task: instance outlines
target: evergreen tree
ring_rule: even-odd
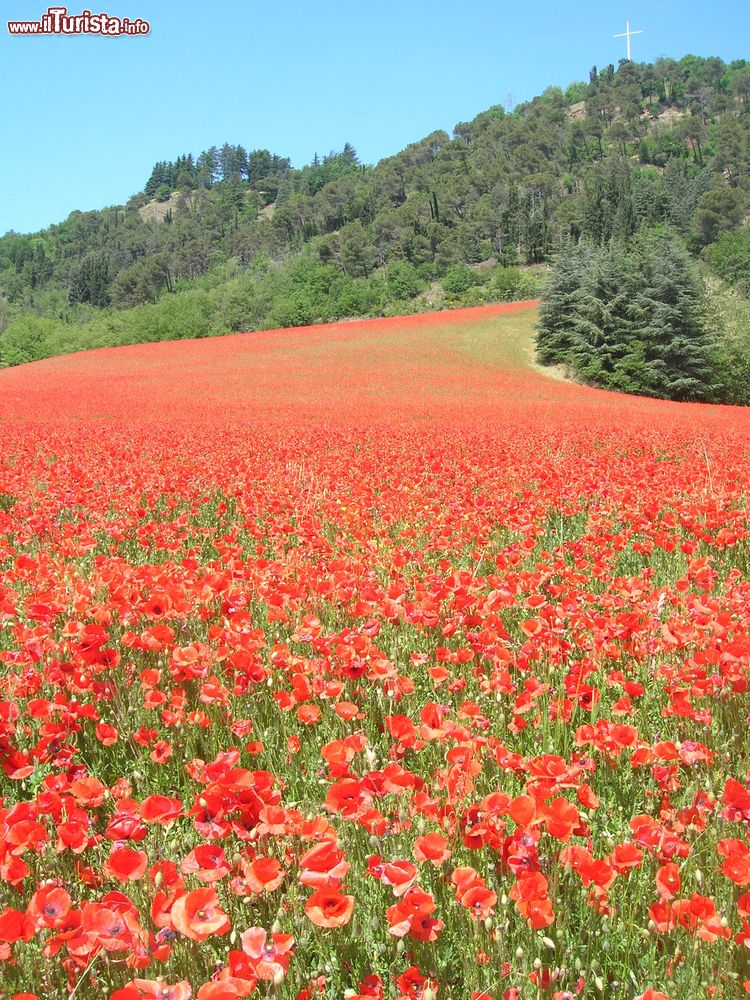
[[[715,388],[712,384],[712,361],[713,339],[705,329],[702,317],[702,296],[699,277],[683,245],[666,231],[649,234],[639,240],[631,255],[632,265],[639,265],[639,275],[642,279],[637,317],[645,350],[645,357],[653,394],[676,400],[711,400]]]
[[[536,348],[538,360],[543,364],[561,364],[569,361],[574,344],[574,335],[571,325],[571,318],[577,305],[577,297],[581,288],[583,264],[583,248],[568,243],[561,254],[543,290],[543,299],[540,308],[540,321],[536,337]]]
[[[683,244],[665,229],[641,235],[629,250],[617,241],[606,247],[581,246],[561,255],[548,284],[537,333],[537,352],[541,363],[564,363],[573,369],[582,380],[601,387],[679,400],[710,400],[716,391],[712,379],[714,344],[703,323],[700,282]]]
[[[69,292],[69,302],[74,303],[89,303],[94,306],[103,307],[109,304],[109,293],[108,289],[109,271],[108,261],[104,255],[99,253],[95,253],[85,256],[72,274]]]

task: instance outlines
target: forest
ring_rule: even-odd
[[[704,276],[725,295],[741,299],[749,288],[747,220],[750,197],[750,63],[692,56],[591,69],[587,80],[550,88],[510,111],[498,104],[447,131],[438,130],[373,166],[364,165],[350,143],[297,169],[282,155],[230,143],[156,163],[143,188],[123,205],[76,213],[36,234],[8,233],[0,239],[0,363],[8,365],[88,347],[325,322],[345,317],[392,314],[537,296],[552,267],[574,247],[629,248],[646,234],[665,231],[679,256],[688,253],[702,303]],[[578,376],[596,381],[595,366],[578,365]],[[722,330],[716,330],[714,357],[723,357]]]

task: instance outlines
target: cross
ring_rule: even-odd
[[[629,19],[626,22],[626,32],[614,35],[613,38],[626,37],[627,41],[627,60],[631,62],[631,36],[642,33],[644,31],[640,29],[631,32]]]

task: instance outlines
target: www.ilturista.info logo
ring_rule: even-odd
[[[95,34],[108,36],[133,35],[146,35],[151,31],[149,22],[140,18],[133,19],[125,17],[118,17],[103,13],[95,14],[86,9],[77,15],[69,15],[66,7],[49,7],[38,21],[7,21],[9,34],[20,35]]]

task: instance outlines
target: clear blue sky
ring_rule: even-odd
[[[587,78],[590,66],[615,63],[625,54],[624,39],[612,39],[630,17],[632,27],[646,30],[633,41],[635,61],[691,54],[750,59],[750,2],[737,0],[708,5],[702,0],[656,0],[618,3],[478,0],[379,0],[369,3],[326,0],[94,0],[67,2],[70,15],[86,10],[151,21],[149,37],[10,37],[6,20],[37,19],[48,6],[47,0],[4,0],[0,28],[0,87],[4,97],[0,133],[5,152],[0,163],[0,231],[28,232],[62,220],[73,209],[89,210],[123,202],[143,186],[155,161],[229,142],[290,156],[295,167],[351,141],[363,161],[373,163],[436,129],[447,129],[515,93],[517,102],[533,97],[547,86]]]

